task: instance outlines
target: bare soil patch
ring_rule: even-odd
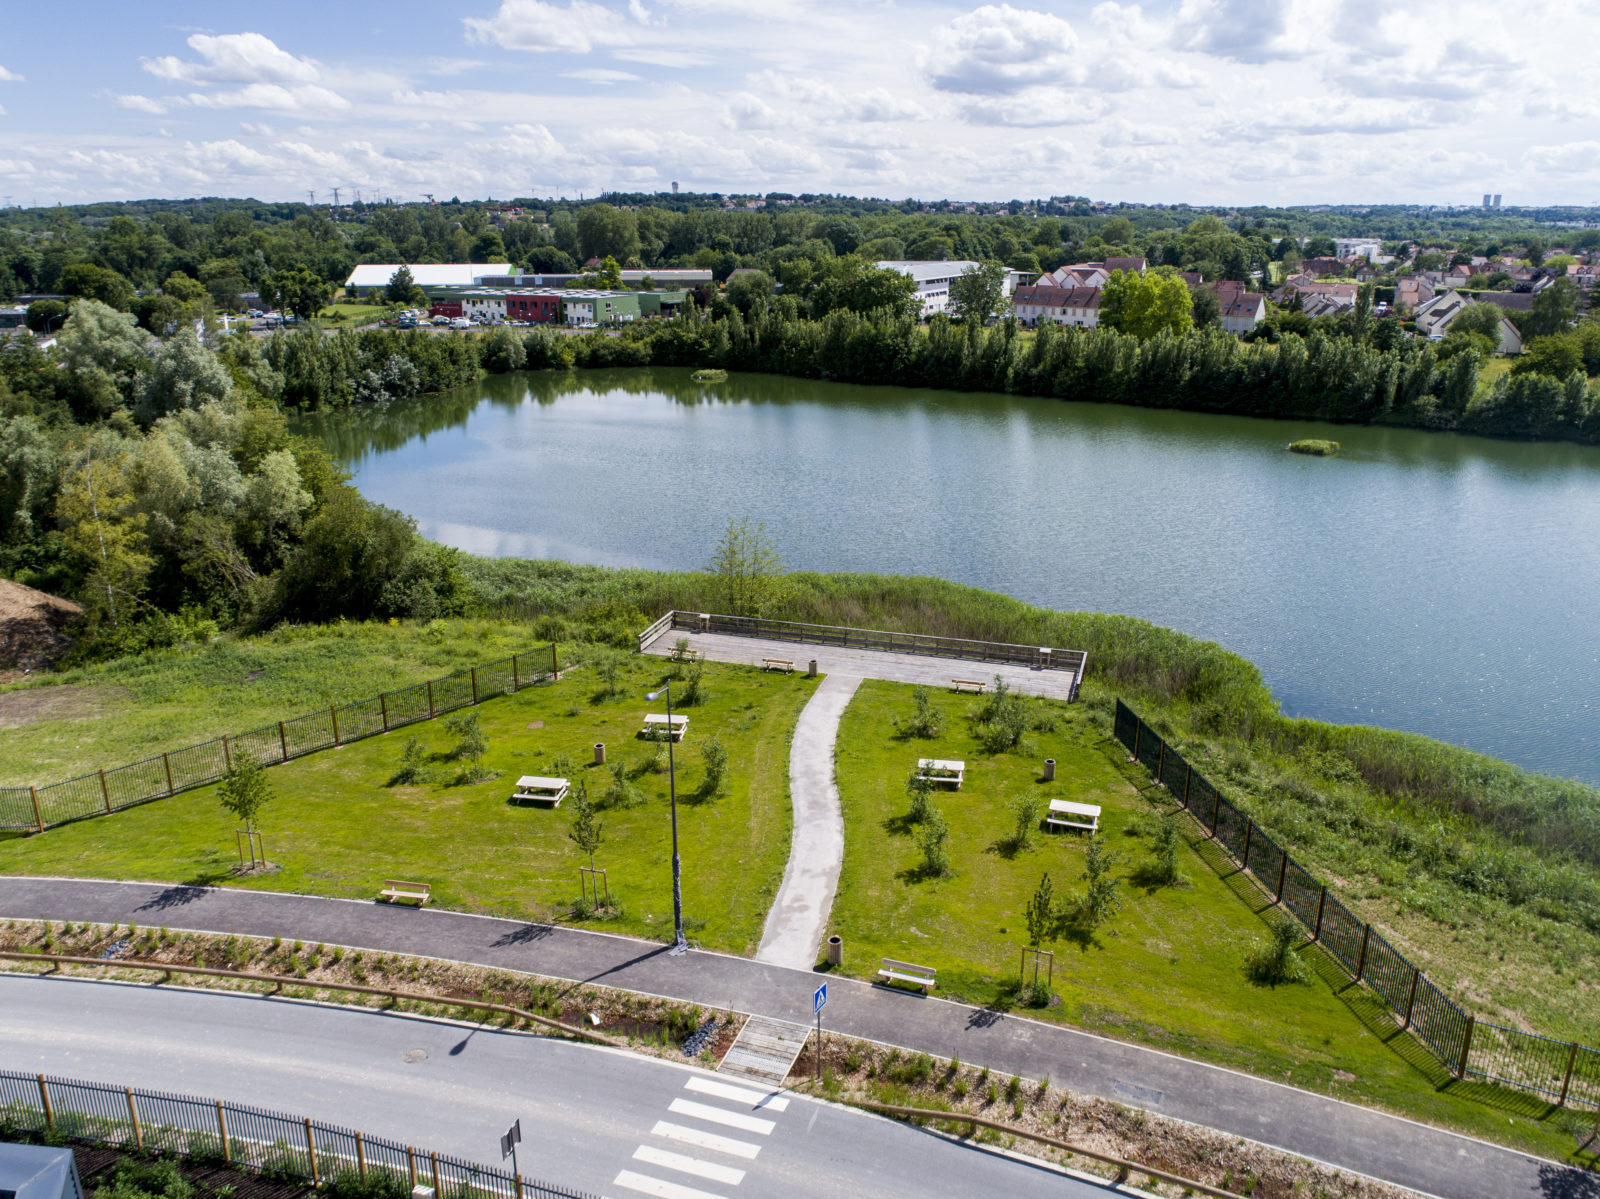
[[[71,648],[72,640],[64,631],[65,626],[82,611],[76,603],[0,578],[0,682],[6,682],[49,665]]]
[[[127,700],[127,694],[122,688],[106,686],[91,687],[55,685],[26,688],[0,692],[0,729],[17,727],[42,721],[91,719],[104,715],[119,703]],[[6,680],[0,672],[0,683]]]

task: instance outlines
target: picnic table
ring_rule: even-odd
[[[1099,805],[1084,804],[1060,799],[1052,799],[1049,804],[1050,815],[1046,819],[1047,827],[1072,828],[1086,830],[1092,834],[1098,832],[1098,822],[1102,810]]]
[[[513,802],[524,802],[547,803],[553,807],[558,807],[570,790],[569,780],[565,778],[534,776],[521,776],[517,782],[517,789],[512,798]]]
[[[959,790],[964,778],[965,762],[960,760],[917,759],[917,779],[939,784],[952,783]]]
[[[669,720],[668,715],[651,713],[644,717],[643,735],[648,738],[653,738],[664,732],[676,741],[681,741],[687,730],[689,717],[680,715],[672,715]]]

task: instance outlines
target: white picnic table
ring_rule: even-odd
[[[1093,834],[1098,831],[1098,821],[1103,809],[1098,805],[1085,804],[1059,799],[1052,799],[1049,804],[1051,816],[1047,817],[1046,824],[1051,827],[1062,827],[1083,829]]]
[[[567,778],[536,776],[521,776],[517,782],[517,789],[512,798],[518,802],[526,801],[548,803],[557,808],[569,792],[570,784]]]
[[[917,759],[917,778],[935,783],[953,783],[957,789],[961,787],[964,777],[965,762],[960,760]]]
[[[674,715],[669,719],[668,715],[651,713],[644,716],[644,735],[649,736],[659,730],[666,729],[674,740],[681,741],[686,733],[689,720],[688,716]]]

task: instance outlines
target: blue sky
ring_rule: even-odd
[[[1595,30],[1593,0],[1411,0],[1172,0],[1162,3],[986,4],[820,0],[467,0],[461,3],[135,3],[82,0],[71,6],[11,3],[0,43],[0,202],[24,204],[211,194],[281,199],[353,195],[498,197],[644,189],[829,191],[897,197],[1002,199],[1067,193],[1152,202],[1472,202],[1491,190],[1512,203],[1600,203],[1600,80],[1583,53]]]

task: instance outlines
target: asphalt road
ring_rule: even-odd
[[[264,998],[82,980],[0,975],[0,1067],[231,1100],[342,1125],[443,1153],[498,1165],[498,1137],[514,1118],[523,1121],[522,1173],[551,1183],[617,1198],[647,1194],[676,1199],[900,1193],[922,1196],[1105,1196],[1109,1188],[808,1097],[761,1092],[698,1068],[595,1047],[412,1017]]]

